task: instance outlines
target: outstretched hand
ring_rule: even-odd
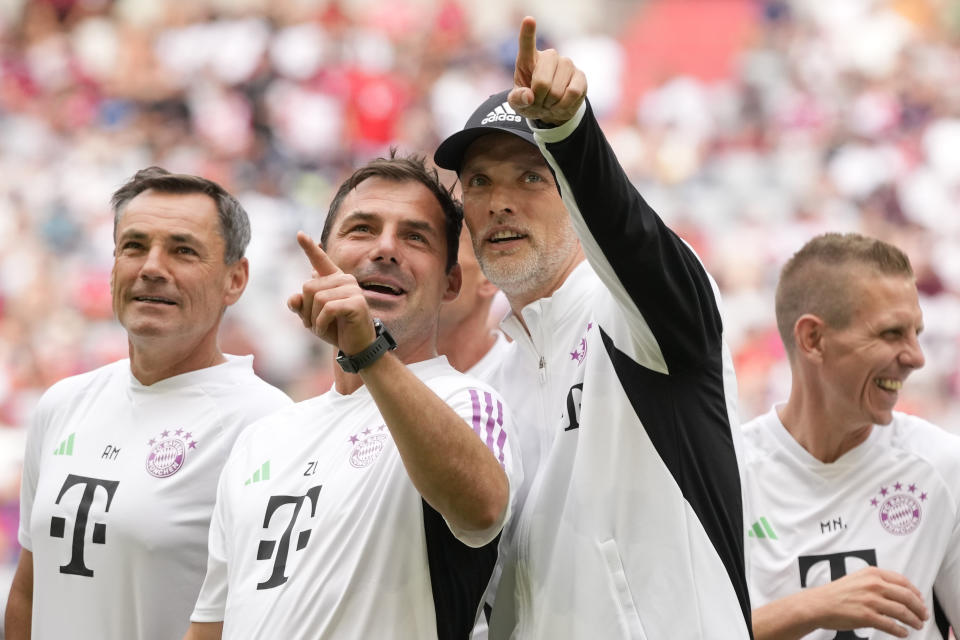
[[[528,15],[521,23],[518,52],[515,69],[514,86],[508,97],[511,107],[526,118],[559,125],[573,118],[586,96],[587,82],[584,73],[576,67],[569,58],[561,57],[555,49],[538,51],[536,47],[536,20]]]
[[[371,344],[376,338],[371,314],[362,290],[354,276],[343,273],[317,243],[302,231],[297,233],[297,241],[313,268],[312,278],[304,283],[301,293],[294,294],[287,300],[288,308],[299,316],[303,324],[320,338],[349,355],[356,354]]]

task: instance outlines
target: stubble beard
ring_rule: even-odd
[[[547,289],[554,283],[559,285],[558,278],[577,249],[578,240],[572,229],[567,228],[564,232],[543,241],[536,241],[531,238],[529,246],[513,254],[502,255],[491,260],[475,247],[475,252],[484,275],[509,298],[526,298],[531,296],[544,297],[551,294]]]

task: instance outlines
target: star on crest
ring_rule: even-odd
[[[195,441],[191,441],[189,444],[189,448],[191,449],[195,449],[196,448],[197,442]]]
[[[920,500],[923,501],[924,501],[927,499],[927,495],[929,495],[925,492],[922,492],[920,496]]]
[[[902,489],[902,485],[900,482],[896,482],[894,486],[894,489],[898,491]]]
[[[880,491],[880,493],[882,496],[886,496],[888,493],[889,492],[887,488],[886,487],[882,487]]]
[[[571,352],[570,353],[571,360],[577,361],[578,363],[582,363],[584,361],[587,351],[587,343],[586,338],[581,338],[578,348]]]
[[[177,434],[178,436],[183,434],[183,430],[181,429],[177,429],[175,432],[176,436]]]
[[[351,435],[349,439],[349,440],[351,444],[355,444],[358,442],[359,438],[355,435]]]
[[[167,438],[169,435],[169,431],[165,430],[161,433],[161,435],[163,438]]]
[[[916,484],[910,484],[908,488],[908,491],[911,493],[915,493],[917,488]]]
[[[870,502],[871,506],[875,507],[878,506],[878,501],[876,498],[872,498]]]
[[[156,440],[154,439],[150,439],[147,445],[152,447],[156,442]]]

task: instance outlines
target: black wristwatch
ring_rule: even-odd
[[[346,355],[342,350],[338,352],[336,360],[343,370],[348,373],[356,373],[374,363],[389,351],[397,348],[397,344],[393,338],[378,318],[374,318],[373,322],[377,338],[370,345],[360,352],[354,355]]]

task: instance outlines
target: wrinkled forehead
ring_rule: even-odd
[[[538,147],[517,136],[501,132],[492,132],[478,138],[470,144],[464,154],[464,158],[461,168],[461,174],[469,171],[487,167],[492,164],[508,162],[521,165],[546,168],[547,164]]]
[[[426,186],[415,180],[395,180],[376,176],[367,179],[360,183],[346,195],[337,214],[335,226],[342,224],[345,220],[359,214],[385,222],[390,220],[428,226],[435,231],[442,231],[445,224],[445,216],[437,198]]]
[[[187,229],[195,234],[203,235],[212,234],[222,239],[221,223],[216,201],[208,195],[200,192],[174,193],[148,189],[135,196],[120,209],[116,218],[115,239],[125,232],[129,232],[133,228],[148,228],[155,231],[168,231],[172,233],[180,233]]]

